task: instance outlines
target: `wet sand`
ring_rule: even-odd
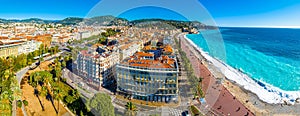
[[[186,52],[187,56],[191,61],[196,75],[203,78],[202,84],[203,90],[206,94],[205,98],[207,103],[216,114],[229,115],[263,115],[261,116],[268,115],[300,115],[300,104],[292,105],[292,106],[281,104],[270,104],[263,102],[254,94],[244,89],[237,84],[226,79],[224,75],[218,72],[213,65],[206,61],[200,53],[189,43],[185,39],[182,35],[181,38],[181,45],[182,50]]]

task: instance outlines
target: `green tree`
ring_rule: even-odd
[[[137,107],[131,102],[127,102],[126,106],[125,104],[127,111],[126,109],[126,113],[124,113],[128,116],[135,116],[136,115]]]
[[[22,106],[22,101],[20,100],[17,101],[17,105],[20,109]]]
[[[73,50],[73,47],[69,46],[66,47],[71,51]]]
[[[42,76],[41,81],[45,83],[47,87],[49,84],[50,86],[50,82],[51,84],[53,80],[52,78],[54,76],[50,73],[46,71],[42,71],[40,72]]]
[[[93,114],[99,116],[112,116],[116,115],[114,113],[114,108],[111,102],[111,99],[109,95],[102,93],[98,93],[96,94],[89,100],[88,105]]]
[[[28,101],[27,100],[23,100],[23,104],[26,106],[28,106]]]
[[[65,99],[63,100],[65,100],[67,104],[69,104],[73,103],[76,99],[75,100],[73,96],[65,96]]]
[[[98,43],[102,44],[103,43],[106,41],[106,37],[101,37],[100,39],[99,37]]]
[[[80,94],[78,90],[76,89],[72,89],[72,95],[75,99],[79,99],[80,98]]]
[[[11,80],[10,87],[10,88],[13,93],[13,98],[14,100],[18,100],[21,99],[22,93],[17,81],[15,76],[13,76]]]
[[[54,99],[56,99],[58,104],[58,109],[57,114],[59,114],[60,110],[60,102],[63,97],[63,92],[62,94],[61,89],[59,85],[59,83],[57,87],[55,87],[53,94]]]
[[[54,54],[58,53],[59,51],[59,46],[55,46],[54,49]]]
[[[43,55],[41,54],[45,53],[45,45],[43,44],[42,43],[39,47],[39,55]]]
[[[5,91],[1,93],[0,96],[0,115],[10,116],[12,111],[11,112],[12,107],[11,102],[9,98],[10,96],[9,92]]]
[[[66,67],[66,61],[62,61],[61,65],[63,69],[64,68]]]
[[[10,72],[9,70],[5,70],[4,74],[5,80],[9,80],[7,79],[9,78],[11,73]]]
[[[46,87],[47,86],[42,86],[40,90],[39,95],[42,97],[46,97],[48,95],[48,91]],[[42,99],[42,103],[44,104],[44,99]]]

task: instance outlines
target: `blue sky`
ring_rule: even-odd
[[[222,26],[300,26],[300,0],[198,0],[208,11],[215,21],[217,25]],[[2,0],[0,6],[0,18],[17,19],[31,18],[32,17],[47,19],[62,19],[68,17],[85,17],[89,12],[100,0]],[[133,20],[133,19],[144,18],[158,18],[177,19],[184,20],[185,18],[174,12],[167,10],[157,9],[143,8],[138,9],[133,9],[121,14],[120,16]],[[127,3],[123,3],[119,4],[117,2],[114,7],[120,7],[117,5],[123,5]],[[184,7],[189,8],[188,6],[184,6],[185,3],[182,3]],[[192,10],[190,13],[194,13]]]
[[[199,0],[206,8],[214,18],[218,25],[229,26],[300,26],[300,0]]]
[[[140,7],[132,9],[129,10],[124,12],[119,15],[118,16],[118,17],[125,18],[129,20],[133,20],[147,18],[162,18],[172,20],[173,18],[173,21],[175,16],[177,20],[189,21],[188,20],[188,19],[180,14],[170,10],[158,7],[153,7],[154,6],[150,7]]]
[[[1,0],[0,5],[0,18],[18,19],[31,18],[31,17],[47,19],[63,19],[70,16],[75,17],[84,17],[89,11],[93,6],[99,2],[99,0]]]

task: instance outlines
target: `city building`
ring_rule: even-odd
[[[19,51],[19,48],[22,44],[24,42],[16,41],[6,41],[2,40],[1,42],[0,40],[0,57],[2,57],[15,56],[19,54],[18,49]]]
[[[115,70],[114,69],[116,64],[119,63],[119,51],[116,47],[112,46],[106,47],[108,46],[98,46],[96,49],[80,51],[77,56],[77,58],[73,65],[74,72],[78,74],[80,76],[89,80],[95,81],[104,86],[108,81],[113,79]]]
[[[0,43],[0,57],[16,56],[20,54],[26,54],[30,52],[32,52],[38,49],[41,44],[41,42],[37,42],[33,40],[29,41],[17,40],[1,40]]]
[[[178,74],[179,70],[175,54],[165,54],[164,48],[159,48],[153,49],[148,50],[144,50],[143,52],[137,52],[131,57],[126,59],[116,66],[117,92],[122,95],[129,96],[135,99],[143,100],[147,101],[168,102],[177,98],[178,96]],[[169,45],[167,49],[169,49]]]
[[[136,52],[139,51],[141,46],[143,46],[143,43],[141,42],[129,42],[131,43],[123,44],[122,45],[120,48],[120,61],[121,61],[131,56]]]
[[[39,49],[39,48],[42,43],[43,42],[34,41],[36,40],[32,40],[28,41],[25,41],[21,46],[20,45],[18,50],[19,54],[26,54],[31,52],[35,52],[34,51]]]

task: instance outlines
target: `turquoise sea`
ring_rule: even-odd
[[[243,72],[253,79],[261,82],[266,83],[279,88],[286,91],[300,91],[300,29],[267,28],[220,28],[220,31],[212,30],[205,30],[198,34],[190,34],[186,36],[193,41],[197,45],[210,55],[216,58],[221,60],[231,66]]]

